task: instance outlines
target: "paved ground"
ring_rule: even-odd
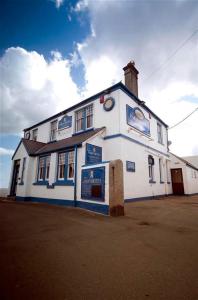
[[[67,208],[38,204],[4,202],[0,200],[0,300],[6,300],[24,299],[29,300],[34,299],[38,300],[87,299],[130,299],[141,300],[146,299],[187,300],[198,300],[198,196],[130,203],[126,205],[126,217],[112,218],[85,212],[78,209]]]

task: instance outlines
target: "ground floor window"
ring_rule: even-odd
[[[39,158],[38,171],[38,180],[40,181],[44,181],[49,179],[50,165],[50,156],[44,156]]]
[[[148,157],[148,162],[149,176],[149,181],[152,182],[154,181],[154,159],[150,154]]]
[[[60,153],[58,155],[58,164],[57,179],[61,181],[62,180],[70,180],[74,178],[74,151],[68,151],[70,152],[66,152]]]

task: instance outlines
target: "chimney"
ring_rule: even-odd
[[[138,97],[138,76],[139,72],[138,71],[135,67],[135,63],[134,61],[130,61],[123,69],[124,70],[125,82],[126,87],[137,97]]]

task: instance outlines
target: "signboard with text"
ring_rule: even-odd
[[[68,116],[66,115],[65,117],[64,115],[58,123],[58,130],[59,130],[71,127],[72,125],[72,116]]]
[[[135,172],[135,162],[130,161],[126,161],[126,170],[129,172]]]
[[[96,168],[86,169],[82,170],[81,179],[81,197],[82,199],[100,201],[105,201],[105,167],[98,167]]]
[[[94,164],[102,162],[102,147],[97,146],[90,144],[87,143],[86,146],[86,156],[85,163],[88,164]]]

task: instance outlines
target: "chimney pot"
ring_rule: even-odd
[[[138,71],[135,67],[135,63],[134,61],[130,61],[123,69],[124,70],[125,82],[126,87],[137,97],[138,97],[138,76],[139,72]]]

